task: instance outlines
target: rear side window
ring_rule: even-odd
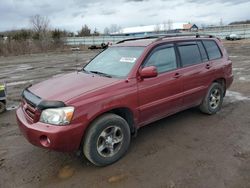
[[[202,59],[203,62],[209,61],[208,60],[207,54],[203,45],[201,41],[197,41],[197,44],[199,48]]]
[[[200,52],[198,47],[196,43],[189,43],[191,44],[187,44],[181,45],[183,44],[178,44],[178,49],[179,51],[182,64],[183,67],[189,66],[191,65],[198,64],[202,62]]]
[[[175,50],[173,46],[169,47],[163,47],[159,48],[154,51],[146,62],[145,66],[155,66],[157,69],[158,73],[161,73],[176,69],[177,68],[177,64]]]
[[[204,40],[203,42],[205,47],[208,54],[209,60],[212,60],[221,58],[222,56],[221,52],[215,41],[209,40]]]

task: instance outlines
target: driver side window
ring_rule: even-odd
[[[158,73],[161,73],[176,69],[177,68],[177,64],[175,50],[173,46],[167,47],[159,47],[158,49],[154,50],[150,56],[147,60],[145,65],[146,67],[151,66],[155,66],[157,69]]]

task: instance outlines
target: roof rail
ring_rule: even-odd
[[[164,39],[164,38],[179,37],[183,37],[187,36],[188,38],[188,36],[198,38],[205,37],[210,38],[214,38],[214,37],[213,35],[203,34],[195,33],[194,35],[193,33],[189,34],[190,33],[186,34],[181,33],[178,33],[174,34],[168,34],[158,38],[156,41],[159,41]]]
[[[166,38],[179,37],[192,36],[196,38],[205,37],[211,38],[215,38],[215,36],[207,34],[201,34],[197,33],[193,34],[194,33],[188,34],[190,33],[185,34],[181,33],[176,33],[174,34],[165,34],[151,35],[143,37],[131,38],[125,39],[117,42],[116,44],[118,44],[128,41],[140,40],[145,39],[154,39],[155,37],[156,41],[158,41],[162,40]]]
[[[159,37],[155,35],[151,35],[151,36],[142,37],[130,38],[122,40],[117,42],[116,44],[118,44],[128,41],[140,40],[145,39],[150,39],[157,38],[155,39],[159,38]]]

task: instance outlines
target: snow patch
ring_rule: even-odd
[[[7,83],[6,85],[9,86],[24,85],[22,84],[32,83],[33,81],[34,80],[30,80],[26,81],[19,81]]]
[[[245,96],[242,94],[238,92],[232,91],[227,91],[226,94],[225,99],[229,101],[230,102],[242,101],[246,101],[250,100],[250,97],[246,96]]]
[[[233,71],[239,71],[244,70],[244,68],[233,68]]]
[[[15,105],[8,107],[5,109],[8,111],[14,110],[18,108],[18,106],[13,106]]]
[[[244,81],[248,80],[244,77],[239,77],[239,80]]]
[[[23,64],[19,66],[16,70],[20,71],[25,70],[29,70],[33,68],[32,66],[25,64]]]

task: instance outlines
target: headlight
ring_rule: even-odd
[[[55,108],[47,109],[43,110],[41,115],[40,118],[40,122],[56,125],[64,125],[69,124],[73,116],[74,111],[74,107],[64,107],[62,108]]]

